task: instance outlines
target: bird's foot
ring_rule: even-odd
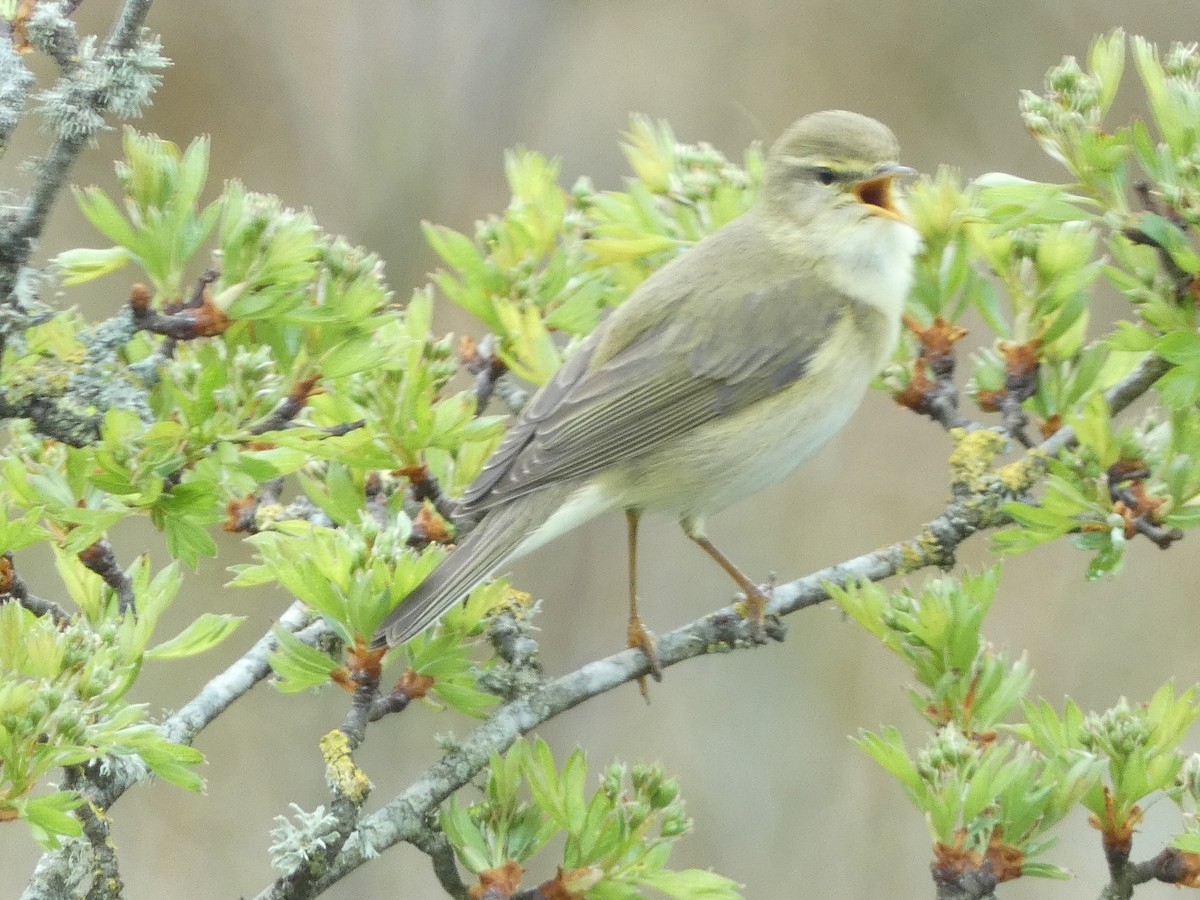
[[[776,577],[774,572],[769,573],[765,589],[752,584],[746,591],[746,598],[735,605],[739,612],[750,620],[750,639],[757,644],[763,644],[767,643],[766,617],[765,612],[776,584]]]
[[[630,618],[628,628],[628,647],[640,649],[646,657],[649,669],[649,676],[658,682],[662,682],[662,671],[653,634],[645,628],[639,617],[635,615]],[[637,679],[640,692],[649,703],[649,691],[646,676],[641,676]]]

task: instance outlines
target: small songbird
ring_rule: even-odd
[[[752,208],[655,272],[591,334],[529,402],[461,500],[461,510],[479,523],[445,561],[390,614],[375,636],[375,646],[400,644],[432,623],[471,589],[520,556],[608,510],[624,510],[629,526],[630,645],[643,648],[654,666],[653,642],[636,613],[636,528],[643,511],[669,512],[678,518],[685,533],[714,559],[745,592],[747,611],[760,632],[767,595],[707,540],[704,529],[706,516],[783,478],[814,454],[846,423],[895,346],[920,236],[893,201],[892,180],[913,170],[898,164],[898,145],[890,129],[870,118],[847,111],[824,111],[799,119],[776,141],[766,160],[761,194]]]

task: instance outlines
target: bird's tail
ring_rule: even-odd
[[[562,492],[551,487],[512,501],[487,513],[456,549],[394,609],[375,634],[372,645],[376,648],[401,644],[434,622],[480,583],[495,573],[507,562],[518,557],[531,547],[525,540],[563,504]]]

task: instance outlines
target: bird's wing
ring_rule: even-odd
[[[727,270],[713,269],[713,281],[693,280],[691,290],[675,297],[632,296],[627,305],[651,300],[627,314],[622,306],[537,393],[464,497],[464,510],[477,513],[553,483],[590,476],[618,462],[647,454],[702,424],[736,413],[799,380],[836,321],[852,307],[850,299],[834,290],[817,291],[808,273],[766,285],[732,259]],[[652,279],[642,287],[654,291]]]

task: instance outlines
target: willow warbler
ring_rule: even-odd
[[[429,625],[471,589],[516,558],[608,510],[624,510],[628,518],[630,559],[630,645],[643,647],[654,664],[653,643],[636,615],[636,527],[642,511],[666,511],[678,517],[685,533],[720,564],[744,592],[752,620],[761,631],[766,594],[710,543],[704,529],[706,516],[781,479],[814,454],[847,421],[896,344],[919,236],[893,201],[892,180],[913,170],[897,164],[898,145],[890,129],[870,118],[846,111],[824,111],[801,118],[782,135],[768,153],[760,196],[752,208],[658,270],[598,327],[529,402],[463,498],[460,509],[479,523],[445,561],[393,611],[375,636],[376,646],[400,644]]]

